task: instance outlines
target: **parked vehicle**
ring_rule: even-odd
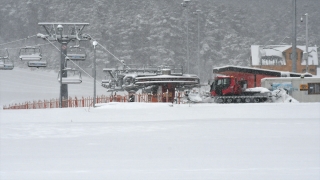
[[[247,88],[247,80],[243,79],[238,79],[237,77],[233,76],[216,76],[214,80],[211,84],[210,87],[210,91],[211,95],[214,99],[214,102],[221,103],[250,103],[254,102],[255,103],[264,102],[268,101],[271,92],[264,88]]]

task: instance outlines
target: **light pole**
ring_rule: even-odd
[[[297,70],[297,61],[296,44],[296,0],[292,0],[293,6],[293,18],[292,35],[292,58],[291,56],[292,60],[292,72],[296,72]]]
[[[98,44],[98,42],[97,41],[93,41],[94,53],[93,65],[94,65],[93,69],[94,81],[94,92],[93,103],[93,107],[95,107],[96,101],[96,47]]]
[[[197,11],[193,13],[197,15],[197,25],[198,31],[197,29],[198,33],[198,53],[197,51],[198,60],[197,65],[198,63],[198,76],[200,79],[200,32],[199,21],[199,17],[201,10],[197,9],[199,10],[195,10]]]
[[[304,14],[301,18],[301,22],[303,22],[303,16],[307,17],[306,18],[306,59],[305,57],[306,61],[306,73],[308,73],[308,56],[309,58],[308,46],[309,42],[308,44],[308,13]]]
[[[188,30],[189,32],[188,27],[188,16],[189,12],[188,9],[188,5],[190,1],[191,0],[185,0],[180,4],[184,7],[186,7],[186,12],[187,10],[186,15],[187,31],[187,72],[189,73],[190,68],[189,65],[189,43]]]
[[[59,104],[59,108],[65,107],[62,103],[65,96],[68,97],[68,89],[67,85],[63,84],[62,83],[62,76],[64,76],[63,72],[65,67],[65,57],[67,45],[66,46],[67,42],[63,41],[63,26],[59,24],[57,27],[58,32],[59,30],[60,36],[60,40],[58,37],[58,40],[61,44],[61,48],[60,53],[61,51],[60,66],[60,75],[59,79],[60,83],[60,87]]]

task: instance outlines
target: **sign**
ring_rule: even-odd
[[[300,84],[300,91],[308,91],[308,84]]]
[[[62,45],[62,49],[64,50],[68,47],[66,45]]]
[[[291,82],[273,82],[272,85],[272,90],[274,90],[282,88],[288,91],[289,95],[292,95],[292,91],[294,90]]]

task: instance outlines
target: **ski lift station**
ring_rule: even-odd
[[[198,87],[200,83],[200,80],[198,76],[191,74],[183,74],[183,67],[165,66],[150,66],[136,67],[133,66],[129,67],[123,68],[125,69],[104,68],[103,71],[108,73],[111,79],[106,79],[102,80],[102,86],[108,89],[107,91],[111,92],[115,91],[126,91],[130,94],[134,93],[140,89],[147,93],[152,94],[151,99],[152,102],[167,102],[166,98],[163,93],[168,93],[168,102],[173,102],[175,97],[176,91],[178,91],[186,89],[190,89],[194,87]]]

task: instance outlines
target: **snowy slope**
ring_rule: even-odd
[[[93,179],[97,180],[114,179],[146,180],[171,179],[202,179],[243,179],[256,180],[285,179],[296,180],[301,179],[316,180],[320,179],[320,103],[280,103],[242,104],[186,104],[170,106],[166,103],[107,103],[95,108],[38,109],[30,110],[0,110],[0,179],[11,180],[57,180],[68,180],[73,179],[82,180]],[[11,76],[17,78],[15,82],[1,80],[1,101],[16,101],[25,98],[19,94],[27,93],[29,98],[42,97],[47,99],[57,95],[56,89],[58,84],[55,80],[55,73],[47,73],[48,77],[53,79],[53,83],[47,83],[44,74],[31,76],[32,82],[26,76],[29,72],[25,70],[17,71],[25,76],[20,76],[12,72]],[[91,84],[73,92],[70,88],[69,95],[78,92],[91,94]],[[2,84],[11,84],[7,88]],[[23,83],[17,79],[24,79]],[[20,90],[20,85],[25,90]],[[32,79],[37,79],[37,83]]]
[[[22,103],[26,101],[39,100],[48,100],[52,98],[59,98],[60,85],[57,79],[57,72],[50,71],[50,72],[42,70],[43,69],[32,71],[29,69],[14,68],[14,70],[8,71],[0,71],[0,107],[14,103]],[[68,85],[69,96],[73,97],[78,96],[82,96],[86,97],[89,96],[93,97],[93,79],[85,76],[82,77],[83,82],[80,84],[72,85]],[[100,82],[97,82],[97,95],[107,94],[105,88],[101,87]]]
[[[58,179],[62,180],[77,179],[130,179],[134,180],[173,179],[266,179],[299,179],[318,180],[320,176],[320,124],[319,103],[243,104],[187,104],[170,106],[164,103],[147,104],[143,103],[111,103],[102,105],[98,108],[78,108],[34,110],[11,110],[1,111],[1,120],[0,179],[40,179]]]

